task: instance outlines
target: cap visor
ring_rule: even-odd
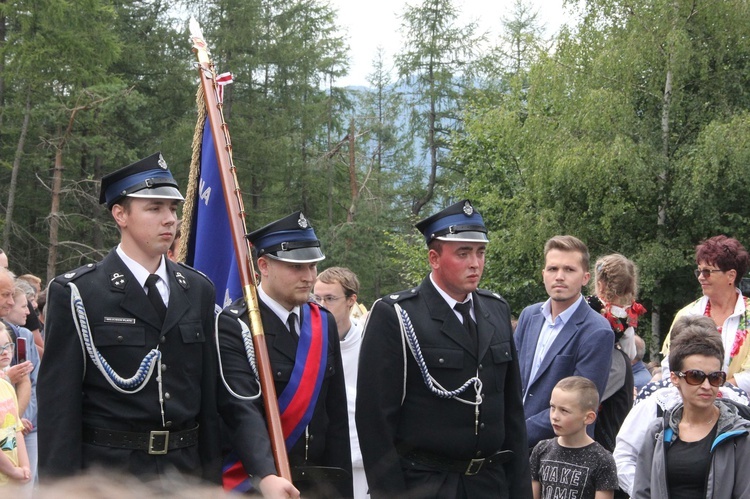
[[[464,242],[489,242],[486,234],[482,232],[476,231],[466,231],[457,233],[441,235],[435,239],[445,241]]]
[[[267,253],[264,255],[272,258],[276,260],[293,263],[314,263],[326,259],[319,247],[308,247],[306,248],[299,248],[287,251],[278,251],[274,253]]]
[[[159,187],[143,189],[129,194],[126,197],[154,199],[171,199],[183,201],[185,200],[177,188],[169,186],[159,186]]]

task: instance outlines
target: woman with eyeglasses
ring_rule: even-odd
[[[662,498],[696,499],[701,498],[750,498],[750,446],[750,422],[739,416],[737,407],[731,402],[717,397],[719,389],[726,381],[726,374],[721,367],[724,361],[724,350],[721,337],[714,333],[715,324],[710,318],[690,315],[676,319],[673,328],[677,334],[669,356],[670,378],[680,395],[682,401],[651,424],[638,456],[632,495],[633,499]]]
[[[748,268],[750,256],[741,243],[735,239],[722,235],[709,238],[697,246],[695,260],[698,266],[694,271],[704,295],[678,312],[674,321],[685,315],[697,315],[711,318],[722,340],[725,353],[721,368],[727,373],[728,381],[750,393],[750,341],[748,341],[748,310],[750,299],[742,295],[739,285]],[[669,352],[670,334],[665,340],[662,352],[665,356],[662,362],[662,371],[664,378],[670,374],[666,359]]]

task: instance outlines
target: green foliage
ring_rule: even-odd
[[[465,134],[457,138],[453,150],[458,162],[465,164],[471,179],[469,189],[493,231],[486,274],[489,286],[506,295],[516,311],[544,294],[540,285],[541,249],[545,240],[556,233],[572,233],[587,242],[593,257],[618,251],[634,259],[641,269],[641,295],[649,308],[666,314],[660,328],[667,329],[671,313],[700,293],[690,273],[694,246],[699,240],[723,232],[747,242],[747,210],[739,200],[747,187],[747,133],[749,45],[741,41],[750,28],[749,5],[742,0],[711,4],[711,8],[696,8],[693,1],[620,2],[615,0],[586,1],[584,22],[574,31],[563,31],[552,54],[538,58],[522,76],[529,86],[509,86],[499,105],[477,95],[465,116]]]
[[[3,212],[16,151],[20,160],[14,219],[0,221],[10,229],[11,268],[45,276],[50,218],[50,192],[57,147],[62,153],[63,180],[60,200],[59,271],[93,260],[110,249],[119,236],[97,199],[100,176],[161,149],[180,183],[185,186],[195,119],[196,77],[183,12],[195,12],[204,27],[218,71],[232,71],[236,82],[226,90],[224,112],[232,133],[234,156],[252,229],[301,208],[314,224],[328,257],[321,266],[348,265],[361,277],[363,301],[369,306],[378,296],[419,283],[429,270],[424,243],[412,223],[463,197],[472,198],[491,230],[483,286],[506,295],[515,313],[546,296],[540,277],[543,241],[557,233],[573,233],[588,243],[593,257],[616,251],[633,258],[641,268],[641,295],[650,310],[662,313],[661,328],[666,330],[672,313],[700,293],[692,274],[694,245],[704,238],[722,232],[750,245],[750,211],[745,205],[750,157],[750,7],[745,0],[706,3],[683,0],[587,0],[580,25],[563,30],[550,50],[527,3],[518,0],[503,22],[505,30],[494,50],[478,59],[475,25],[459,26],[457,5],[449,0],[427,0],[405,7],[402,18],[406,43],[395,61],[400,80],[392,82],[382,53],[374,62],[370,88],[356,93],[333,85],[347,70],[347,47],[330,4],[317,0],[123,1],[89,0],[74,2],[16,0],[0,4],[7,28],[0,47],[0,198]],[[25,115],[29,117],[26,144],[19,144]]]

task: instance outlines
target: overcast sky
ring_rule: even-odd
[[[350,47],[350,75],[336,82],[339,86],[367,85],[366,78],[372,71],[372,63],[380,46],[384,49],[386,62],[390,63],[402,44],[399,28],[401,24],[400,17],[407,2],[416,5],[422,0],[377,0],[372,1],[352,0],[329,0],[331,5],[338,10],[338,21],[347,36]],[[480,31],[490,30],[492,41],[496,38],[501,26],[501,19],[509,14],[515,0],[454,0],[454,4],[461,10],[461,24],[473,20],[479,23]],[[546,26],[548,36],[557,31],[570,17],[563,9],[563,0],[529,0],[539,12],[539,18]]]

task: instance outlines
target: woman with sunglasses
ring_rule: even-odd
[[[695,260],[698,266],[694,271],[704,295],[678,312],[674,320],[685,315],[698,315],[710,317],[721,337],[725,353],[721,368],[726,372],[730,382],[750,393],[750,348],[748,314],[750,299],[742,295],[739,285],[748,268],[750,256],[741,243],[735,239],[722,235],[709,238],[697,246]],[[670,334],[665,340],[662,352],[665,357],[662,363],[662,372],[664,377],[669,376],[669,367],[666,361],[669,350]]]
[[[746,472],[750,467],[750,422],[739,416],[737,408],[733,403],[717,397],[717,393],[726,380],[726,374],[721,368],[724,358],[724,349],[720,337],[714,333],[715,325],[710,318],[697,316],[685,316],[676,320],[673,329],[680,330],[673,343],[669,359],[671,381],[679,392],[682,402],[651,424],[638,456],[632,499],[663,498],[695,499],[700,498],[750,498],[750,475]]]

